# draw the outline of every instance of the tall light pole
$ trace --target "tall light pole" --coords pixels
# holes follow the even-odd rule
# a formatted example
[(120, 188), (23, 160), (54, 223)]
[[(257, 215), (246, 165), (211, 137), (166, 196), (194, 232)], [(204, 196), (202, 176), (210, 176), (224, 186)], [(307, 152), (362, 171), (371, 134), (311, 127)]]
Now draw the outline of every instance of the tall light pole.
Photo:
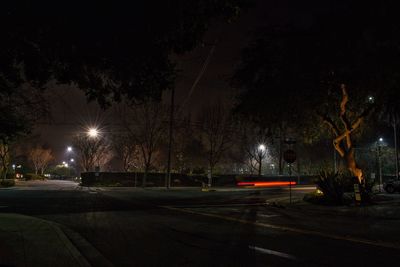
[(166, 182), (166, 188), (169, 189), (171, 185), (171, 155), (172, 151), (173, 135), (173, 129), (174, 109), (174, 98), (175, 92), (174, 87), (172, 87), (171, 92), (170, 112), (169, 130), (169, 134), (168, 153), (167, 167)]
[(397, 137), (397, 116), (395, 115), (393, 119), (393, 124), (394, 136), (394, 140), (395, 156), (395, 160), (396, 176), (397, 181), (399, 178), (399, 156), (398, 152)]
[(383, 191), (382, 190), (382, 169), (381, 152), (381, 148), (383, 144), (383, 137), (379, 138), (377, 145), (378, 159), (379, 176), (379, 192)]
[(261, 176), (262, 168), (262, 159), (264, 158), (266, 150), (266, 148), (264, 144), (260, 144), (258, 147), (258, 156), (259, 164), (258, 175)]

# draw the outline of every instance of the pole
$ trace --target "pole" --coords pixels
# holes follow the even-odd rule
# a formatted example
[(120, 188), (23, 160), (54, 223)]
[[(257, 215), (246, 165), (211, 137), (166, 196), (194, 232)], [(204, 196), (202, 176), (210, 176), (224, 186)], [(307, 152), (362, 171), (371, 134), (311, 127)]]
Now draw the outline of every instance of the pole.
[(395, 158), (396, 176), (397, 181), (399, 178), (399, 156), (398, 152), (397, 137), (397, 119), (395, 115), (394, 118), (393, 124), (394, 136), (394, 140), (395, 154)]
[(381, 147), (382, 146), (378, 145), (378, 158), (379, 174), (379, 180), (380, 178), (379, 187), (379, 192), (383, 191), (382, 190), (382, 169), (381, 154)]
[(291, 167), (292, 167), (290, 163), (289, 164), (289, 188), (290, 202), (291, 205), (292, 201), (292, 185), (291, 187), (292, 182), (292, 178), (291, 176), (292, 172)]
[(168, 154), (167, 166), (166, 183), (166, 188), (169, 189), (171, 185), (171, 155), (172, 145), (173, 137), (172, 139), (173, 131), (173, 125), (174, 105), (174, 98), (175, 90), (173, 86), (171, 92), (170, 110), (170, 114), (169, 133)]
[(258, 176), (261, 176), (262, 164), (262, 156), (260, 151), (259, 154), (259, 165)]

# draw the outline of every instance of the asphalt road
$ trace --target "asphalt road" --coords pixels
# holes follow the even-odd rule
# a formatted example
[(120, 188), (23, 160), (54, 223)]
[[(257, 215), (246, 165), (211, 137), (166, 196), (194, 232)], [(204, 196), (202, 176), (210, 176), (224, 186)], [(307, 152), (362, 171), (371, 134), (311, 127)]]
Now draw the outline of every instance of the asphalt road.
[[(168, 191), (164, 189), (90, 188), (81, 187), (74, 183), (63, 181), (25, 183), (14, 189), (0, 189), (0, 212), (10, 212), (34, 216), (59, 223), (75, 235), (71, 239), (94, 266), (100, 266), (102, 261), (85, 246), (76, 241), (76, 236), (82, 237), (115, 266), (393, 266), (398, 265), (400, 248), (398, 241), (400, 234), (396, 227), (384, 220), (368, 219), (360, 221), (357, 217), (335, 216), (321, 213), (317, 216), (307, 211), (285, 208), (271, 204), (274, 199), (288, 196), (288, 188), (271, 188), (259, 190), (228, 190), (212, 192), (202, 192), (198, 189), (175, 189)], [(309, 188), (294, 188), (293, 195), (298, 197), (309, 191)]]

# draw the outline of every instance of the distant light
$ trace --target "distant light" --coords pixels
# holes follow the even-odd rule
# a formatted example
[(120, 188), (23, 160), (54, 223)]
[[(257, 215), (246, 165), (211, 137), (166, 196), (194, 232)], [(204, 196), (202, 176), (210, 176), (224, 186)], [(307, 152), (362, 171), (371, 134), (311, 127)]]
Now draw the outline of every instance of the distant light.
[(258, 147), (258, 150), (263, 151), (267, 150), (266, 149), (265, 145), (264, 144), (260, 144)]
[(65, 163), (64, 166), (67, 167), (69, 166), (68, 163)]
[(14, 164), (12, 164), (12, 168), (15, 169), (16, 167), (16, 165)]
[(368, 100), (370, 103), (374, 103), (374, 97), (372, 96), (370, 96), (369, 95)]
[(379, 139), (379, 142), (383, 142), (383, 138), (381, 136)]
[(99, 133), (97, 129), (95, 128), (91, 128), (88, 130), (88, 134), (90, 138), (91, 137), (94, 138), (98, 136)]
[(74, 159), (72, 158), (71, 157), (70, 162), (74, 162)]
[(67, 163), (64, 161), (63, 160), (62, 165), (65, 165)]
[(72, 147), (70, 146), (68, 146), (67, 149), (68, 152), (71, 152), (72, 151)]

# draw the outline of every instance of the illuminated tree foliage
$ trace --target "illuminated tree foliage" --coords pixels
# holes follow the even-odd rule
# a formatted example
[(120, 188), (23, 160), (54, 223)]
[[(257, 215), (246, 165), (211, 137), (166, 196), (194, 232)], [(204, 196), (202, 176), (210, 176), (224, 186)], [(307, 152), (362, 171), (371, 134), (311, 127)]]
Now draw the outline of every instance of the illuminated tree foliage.
[(32, 149), (29, 153), (29, 157), (31, 162), (32, 162), (35, 172), (35, 174), (39, 174), (44, 175), (44, 173), (49, 163), (54, 159), (51, 149), (46, 149), (41, 147), (37, 147)]

